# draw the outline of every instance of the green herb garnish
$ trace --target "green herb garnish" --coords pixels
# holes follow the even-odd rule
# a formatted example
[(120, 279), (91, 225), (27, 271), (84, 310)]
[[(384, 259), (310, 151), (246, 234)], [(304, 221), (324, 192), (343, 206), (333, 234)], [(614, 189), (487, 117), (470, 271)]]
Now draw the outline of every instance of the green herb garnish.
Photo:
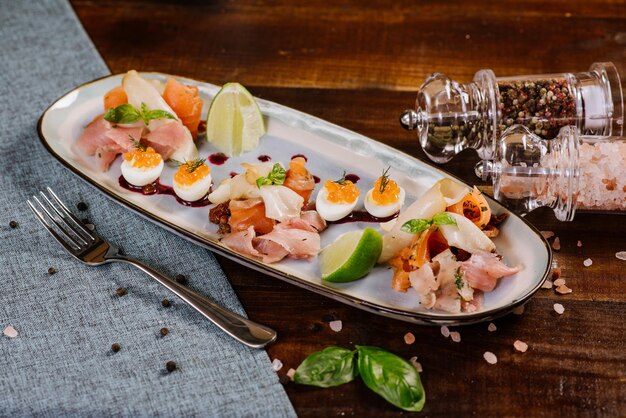
[(455, 280), (455, 285), (458, 290), (461, 290), (464, 286), (463, 278), (463, 274), (460, 270), (460, 266), (459, 269), (458, 267), (454, 276)]
[(135, 139), (132, 135), (128, 135), (131, 142), (132, 142), (133, 146), (135, 149), (139, 149), (140, 151), (145, 152), (147, 149), (146, 145), (142, 144), (139, 140)]
[(264, 185), (281, 185), (285, 182), (286, 173), (283, 167), (279, 163), (275, 163), (272, 168), (271, 172), (269, 173), (267, 177), (260, 177), (256, 180), (256, 184), (258, 188)]
[(181, 162), (177, 160), (171, 159), (170, 161), (174, 163), (175, 166), (179, 167), (185, 165), (186, 167), (187, 172), (191, 173), (193, 172), (204, 164), (206, 160), (206, 158), (202, 158), (204, 159), (198, 159)]
[(435, 225), (439, 226), (442, 225), (455, 225), (457, 224), (455, 220), (449, 213), (445, 212), (440, 213), (435, 215), (429, 219), (412, 219), (404, 223), (401, 228), (403, 231), (411, 233), (416, 234), (420, 233), (429, 228), (430, 226)]
[(321, 351), (313, 353), (306, 358), (298, 367), (294, 376), (295, 383), (321, 387), (331, 387), (340, 385), (351, 381), (357, 376), (358, 372), (356, 366), (355, 355), (356, 351), (352, 351), (344, 348), (334, 346), (330, 346)]
[(150, 110), (145, 103), (141, 103), (141, 109), (139, 110), (129, 103), (125, 103), (115, 108), (108, 109), (104, 116), (104, 119), (112, 123), (119, 124), (124, 124), (133, 123), (141, 119), (147, 125), (150, 120), (163, 118), (176, 119), (178, 118), (169, 112), (162, 110)]
[(341, 178), (337, 180), (333, 181), (336, 183), (342, 185), (344, 185), (346, 181), (346, 171), (344, 170)]
[(388, 173), (391, 167), (387, 167), (383, 172), (380, 178), (381, 179), (380, 183), (379, 192), (381, 195), (383, 194), (385, 189), (389, 183), (389, 178)]
[(310, 355), (300, 364), (295, 373), (294, 378), (294, 383), (325, 387), (335, 386), (350, 382), (359, 376), (370, 389), (394, 405), (406, 411), (421, 411), (425, 402), (425, 394), (420, 379), (419, 374), (413, 365), (404, 359), (381, 348), (370, 346), (356, 346), (356, 350), (352, 351), (344, 348), (332, 346)]

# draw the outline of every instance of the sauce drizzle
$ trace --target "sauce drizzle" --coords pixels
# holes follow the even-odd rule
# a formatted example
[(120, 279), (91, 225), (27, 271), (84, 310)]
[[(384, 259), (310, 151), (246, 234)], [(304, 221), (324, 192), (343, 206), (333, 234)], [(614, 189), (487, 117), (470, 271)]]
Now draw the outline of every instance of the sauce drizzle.
[(154, 194), (169, 195), (175, 197), (178, 203), (185, 206), (194, 207), (204, 207), (210, 205), (211, 203), (208, 198), (208, 194), (198, 201), (189, 202), (179, 198), (175, 193), (173, 188), (163, 184), (158, 180), (153, 183), (143, 186), (136, 186), (128, 183), (124, 177), (120, 175), (118, 182), (121, 187), (127, 190), (145, 195), (156, 195)]

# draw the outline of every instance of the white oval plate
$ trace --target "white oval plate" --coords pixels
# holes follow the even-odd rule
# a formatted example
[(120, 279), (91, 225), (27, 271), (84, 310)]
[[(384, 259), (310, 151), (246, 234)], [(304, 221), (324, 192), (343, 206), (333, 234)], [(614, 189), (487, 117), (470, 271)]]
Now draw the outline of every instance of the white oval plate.
[[(487, 199), (494, 213), (510, 213), (498, 237), (493, 240), (508, 266), (521, 264), (525, 267), (520, 273), (500, 280), (494, 291), (485, 294), (484, 307), (479, 312), (454, 314), (424, 309), (420, 306), (416, 292), (411, 289), (404, 294), (391, 289), (391, 270), (382, 266), (377, 267), (365, 278), (355, 282), (340, 284), (322, 283), (317, 257), (311, 261), (286, 259), (278, 263), (269, 265), (231, 250), (218, 242), (217, 226), (208, 221), (208, 207), (193, 208), (180, 205), (172, 196), (162, 195), (145, 196), (119, 187), (120, 157), (115, 161), (108, 172), (99, 172), (90, 158), (86, 158), (74, 151), (73, 145), (86, 125), (97, 115), (102, 113), (103, 94), (120, 84), (123, 74), (118, 74), (95, 80), (74, 89), (53, 103), (41, 116), (38, 126), (40, 139), (49, 152), (74, 173), (117, 202), (176, 234), (247, 266), (283, 280), (367, 311), (408, 322), (442, 325), (460, 325), (490, 320), (503, 315), (525, 302), (538, 290), (550, 271), (552, 255), (547, 243), (534, 227), (493, 200)], [(286, 165), (294, 154), (304, 154), (308, 159), (308, 169), (323, 180), (339, 178), (343, 170), (360, 176), (359, 186), (363, 197), (384, 168), (391, 166), (391, 175), (407, 192), (406, 207), (439, 179), (446, 177), (457, 179), (441, 170), (385, 145), (333, 124), (284, 106), (261, 99), (256, 99), (266, 120), (267, 132), (257, 150), (229, 160), (222, 166), (212, 166), (213, 181), (216, 185), (232, 171), (241, 172), (240, 162), (256, 162), (259, 155), (268, 155)], [(362, 223), (333, 224), (321, 234), (323, 247), (347, 230), (369, 226), (379, 229), (378, 224)], [(176, 77), (183, 83), (197, 86), (205, 103), (204, 114), (220, 87), (190, 79)], [(218, 151), (202, 140), (198, 147), (202, 157)], [(171, 185), (173, 169), (166, 165), (160, 182)], [(141, 73), (145, 77), (165, 81), (169, 75), (157, 73)]]

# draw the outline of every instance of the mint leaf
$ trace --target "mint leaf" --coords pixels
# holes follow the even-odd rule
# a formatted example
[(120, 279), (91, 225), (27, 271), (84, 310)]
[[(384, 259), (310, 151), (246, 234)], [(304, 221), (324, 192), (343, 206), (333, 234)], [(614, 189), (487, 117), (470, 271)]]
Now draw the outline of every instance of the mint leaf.
[(442, 213), (437, 214), (432, 217), (432, 222), (436, 225), (457, 225), (456, 221), (450, 214), (446, 212), (442, 212)]
[(267, 177), (260, 177), (256, 180), (256, 184), (258, 188), (264, 185), (282, 185), (284, 182), (286, 177), (286, 173), (283, 167), (279, 163), (275, 163), (272, 168), (271, 172), (269, 173)]
[(119, 124), (135, 123), (141, 116), (139, 111), (135, 107), (130, 104), (126, 103), (119, 106), (115, 108), (111, 108), (104, 114), (104, 119), (112, 123)]
[(412, 219), (402, 224), (401, 230), (414, 234), (420, 233), (429, 228), (433, 223), (432, 219)]

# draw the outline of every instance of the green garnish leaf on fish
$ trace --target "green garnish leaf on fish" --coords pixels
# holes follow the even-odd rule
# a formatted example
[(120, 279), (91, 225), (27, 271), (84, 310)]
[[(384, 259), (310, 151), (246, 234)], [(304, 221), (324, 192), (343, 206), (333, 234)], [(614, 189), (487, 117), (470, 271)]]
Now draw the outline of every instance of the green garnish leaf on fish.
[(177, 120), (177, 117), (171, 113), (166, 111), (157, 109), (151, 111), (144, 102), (141, 105), (141, 110), (128, 103), (126, 103), (114, 108), (108, 109), (104, 116), (104, 119), (112, 123), (119, 124), (126, 124), (133, 123), (141, 119), (147, 125), (151, 120), (165, 118)]
[(457, 224), (455, 220), (449, 213), (445, 212), (440, 213), (435, 215), (429, 219), (412, 219), (404, 223), (401, 228), (403, 231), (408, 232), (414, 234), (418, 234), (424, 231), (433, 225), (455, 225)]
[(260, 177), (256, 180), (256, 184), (258, 188), (264, 185), (282, 185), (284, 182), (286, 177), (286, 173), (283, 167), (279, 163), (275, 163), (272, 168), (271, 172), (265, 177)]

